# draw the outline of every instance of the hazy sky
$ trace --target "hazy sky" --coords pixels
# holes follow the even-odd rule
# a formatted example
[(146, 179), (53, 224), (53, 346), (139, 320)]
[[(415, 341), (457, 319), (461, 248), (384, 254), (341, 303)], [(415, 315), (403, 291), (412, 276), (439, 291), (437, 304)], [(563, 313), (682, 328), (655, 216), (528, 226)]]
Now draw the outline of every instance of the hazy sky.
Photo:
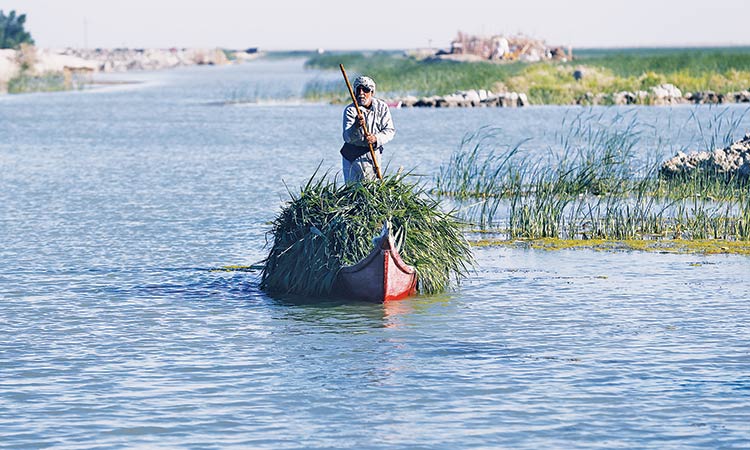
[(750, 45), (750, 30), (744, 23), (750, 15), (750, 2), (746, 0), (579, 0), (457, 0), (372, 0), (366, 1), (320, 0), (298, 1), (270, 0), (251, 1), (229, 0), (0, 0), (0, 9), (7, 13), (11, 10), (27, 14), (27, 27), (40, 47), (94, 47), (217, 47), (236, 48), (257, 47), (268, 50), (293, 49), (398, 49), (433, 46), (446, 48), (458, 30), (476, 34), (511, 34), (519, 32), (546, 40), (549, 44), (579, 47), (703, 45)]

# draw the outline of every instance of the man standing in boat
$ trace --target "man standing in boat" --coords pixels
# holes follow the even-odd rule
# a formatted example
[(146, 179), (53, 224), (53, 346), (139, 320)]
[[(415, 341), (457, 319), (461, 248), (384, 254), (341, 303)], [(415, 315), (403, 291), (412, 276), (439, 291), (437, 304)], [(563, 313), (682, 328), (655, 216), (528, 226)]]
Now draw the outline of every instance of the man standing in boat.
[[(372, 145), (379, 166), (384, 145), (392, 140), (395, 134), (395, 130), (389, 107), (385, 101), (374, 97), (376, 85), (370, 77), (360, 76), (355, 79), (353, 87), (363, 118), (359, 118), (354, 103), (349, 104), (344, 110), (343, 121), (343, 138), (345, 142), (341, 150), (344, 178), (347, 183), (356, 182), (363, 179), (372, 180), (377, 179), (376, 169), (370, 153), (368, 143)], [(365, 124), (369, 134), (365, 133)]]

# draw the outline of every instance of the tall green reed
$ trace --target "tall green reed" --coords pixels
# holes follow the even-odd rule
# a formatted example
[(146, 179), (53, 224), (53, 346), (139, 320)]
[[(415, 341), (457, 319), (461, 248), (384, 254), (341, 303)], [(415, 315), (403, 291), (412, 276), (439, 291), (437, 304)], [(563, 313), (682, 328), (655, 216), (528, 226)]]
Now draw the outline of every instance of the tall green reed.
[[(543, 156), (533, 157), (518, 145), (496, 155), (492, 149), (478, 150), (498, 131), (483, 129), (465, 138), (447, 165), (442, 166), (435, 181), (436, 193), (465, 201), (476, 201), (473, 207), (461, 209), (464, 218), (480, 228), (502, 230), (510, 237), (539, 238), (543, 237), (624, 239), (691, 238), (748, 239), (748, 187), (746, 181), (735, 177), (718, 177), (714, 174), (697, 172), (687, 177), (664, 179), (659, 176), (660, 160), (654, 156), (660, 154), (658, 148), (644, 160), (637, 158), (635, 150), (644, 131), (634, 115), (620, 114), (603, 121), (601, 115), (582, 113), (569, 119), (564, 120), (554, 148), (548, 148)], [(740, 122), (736, 116), (716, 114), (706, 127), (725, 142), (735, 136)]]

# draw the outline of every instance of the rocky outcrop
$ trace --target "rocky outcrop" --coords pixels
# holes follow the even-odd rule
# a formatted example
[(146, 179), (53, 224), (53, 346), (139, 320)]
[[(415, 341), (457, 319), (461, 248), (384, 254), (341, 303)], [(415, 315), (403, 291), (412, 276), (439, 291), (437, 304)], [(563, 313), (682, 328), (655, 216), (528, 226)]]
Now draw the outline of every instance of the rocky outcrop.
[(410, 96), (390, 100), (389, 103), (396, 104), (405, 107), (436, 107), (445, 108), (468, 107), (516, 107), (525, 106), (529, 104), (526, 94), (513, 92), (495, 93), (485, 90), (471, 90), (467, 91), (458, 91), (452, 94), (441, 96), (420, 97)]
[(722, 149), (716, 149), (711, 152), (706, 151), (692, 152), (688, 154), (680, 152), (674, 157), (664, 162), (660, 169), (660, 176), (667, 178), (672, 178), (691, 174), (696, 172), (700, 172), (727, 177), (735, 176), (745, 180), (750, 179), (750, 132), (744, 138)]

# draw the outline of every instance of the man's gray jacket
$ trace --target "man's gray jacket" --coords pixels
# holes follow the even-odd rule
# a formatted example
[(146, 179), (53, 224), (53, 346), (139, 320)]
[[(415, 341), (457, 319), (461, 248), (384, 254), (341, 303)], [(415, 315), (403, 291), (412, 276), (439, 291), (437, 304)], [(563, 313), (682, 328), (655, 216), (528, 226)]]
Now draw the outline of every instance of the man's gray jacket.
[[(383, 100), (373, 98), (370, 108), (360, 107), (361, 112), (365, 118), (368, 130), (372, 134), (377, 138), (377, 144), (372, 147), (376, 148), (380, 148), (392, 140), (395, 134), (395, 130), (389, 107)], [(343, 138), (345, 142), (362, 147), (368, 146), (364, 133), (358, 122), (356, 108), (352, 102), (344, 109), (343, 124)]]

